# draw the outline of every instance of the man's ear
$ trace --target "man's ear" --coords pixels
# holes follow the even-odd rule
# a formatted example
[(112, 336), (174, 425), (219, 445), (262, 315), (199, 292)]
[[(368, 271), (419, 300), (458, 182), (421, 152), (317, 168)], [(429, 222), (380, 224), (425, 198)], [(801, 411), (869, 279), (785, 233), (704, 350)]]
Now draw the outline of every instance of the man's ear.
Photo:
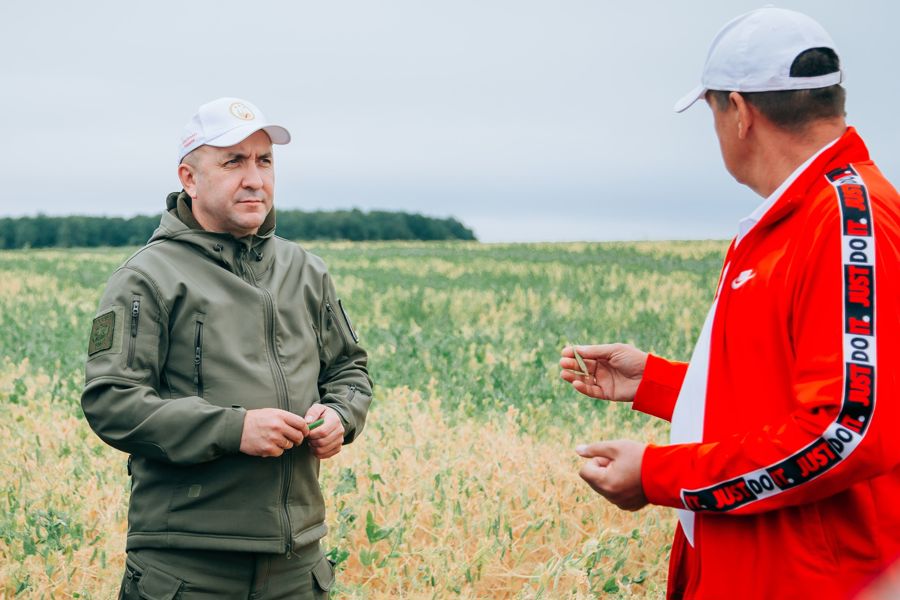
[(192, 199), (196, 199), (196, 191), (197, 187), (196, 174), (196, 170), (194, 166), (187, 162), (181, 162), (178, 167), (178, 176), (184, 190)]
[(753, 124), (754, 116), (753, 111), (750, 106), (740, 93), (732, 91), (729, 95), (729, 102), (736, 111), (736, 122), (738, 137), (740, 139), (746, 139)]

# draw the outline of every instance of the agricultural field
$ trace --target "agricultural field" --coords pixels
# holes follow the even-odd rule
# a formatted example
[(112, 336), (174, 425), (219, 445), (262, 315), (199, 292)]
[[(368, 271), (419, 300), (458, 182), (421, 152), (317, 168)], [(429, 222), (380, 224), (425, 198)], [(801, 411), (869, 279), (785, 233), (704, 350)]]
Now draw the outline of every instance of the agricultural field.
[[(321, 479), (328, 506), (329, 533), (323, 546), (339, 564), (337, 598), (600, 598), (653, 599), (664, 597), (667, 556), (675, 522), (673, 510), (652, 508), (629, 514), (614, 509), (580, 481), (576, 444), (603, 439), (631, 438), (664, 443), (669, 427), (622, 404), (608, 404), (580, 396), (559, 378), (558, 353), (566, 343), (625, 341), (669, 358), (687, 359), (710, 301), (726, 245), (721, 242), (490, 245), (474, 243), (317, 243), (304, 245), (325, 259), (369, 355), (376, 391), (366, 430), (360, 439), (323, 465)], [(134, 249), (0, 251), (0, 598), (114, 598), (122, 572), (129, 482), (124, 455), (102, 443), (87, 427), (79, 403), (90, 323), (107, 277)]]

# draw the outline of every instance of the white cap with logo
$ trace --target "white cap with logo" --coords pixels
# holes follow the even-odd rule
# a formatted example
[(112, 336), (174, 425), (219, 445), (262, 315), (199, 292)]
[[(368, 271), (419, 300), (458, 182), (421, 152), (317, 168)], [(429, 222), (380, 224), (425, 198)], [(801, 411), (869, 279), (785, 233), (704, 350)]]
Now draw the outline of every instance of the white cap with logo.
[(676, 103), (673, 110), (680, 113), (705, 96), (708, 90), (747, 92), (780, 91), (821, 88), (839, 84), (842, 80), (842, 71), (811, 77), (790, 76), (792, 64), (799, 54), (813, 48), (829, 48), (837, 53), (833, 40), (820, 24), (802, 13), (773, 7), (766, 7), (739, 16), (725, 25), (714, 38), (709, 50), (700, 84)]
[(250, 102), (237, 98), (225, 97), (212, 101), (201, 106), (185, 127), (179, 144), (178, 157), (179, 164), (189, 152), (203, 145), (226, 147), (237, 144), (261, 129), (266, 131), (273, 144), (288, 144), (291, 139), (290, 133), (284, 127), (269, 123), (258, 108)]

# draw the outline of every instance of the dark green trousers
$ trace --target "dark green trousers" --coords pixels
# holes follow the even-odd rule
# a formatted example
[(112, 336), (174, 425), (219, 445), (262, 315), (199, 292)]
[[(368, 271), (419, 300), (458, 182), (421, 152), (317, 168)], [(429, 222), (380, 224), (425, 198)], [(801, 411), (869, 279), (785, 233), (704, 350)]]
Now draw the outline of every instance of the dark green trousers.
[(325, 600), (334, 582), (334, 569), (323, 554), (317, 542), (288, 557), (284, 554), (267, 554), (190, 550), (160, 549), (139, 549), (127, 552), (126, 567), (119, 596), (120, 600)]

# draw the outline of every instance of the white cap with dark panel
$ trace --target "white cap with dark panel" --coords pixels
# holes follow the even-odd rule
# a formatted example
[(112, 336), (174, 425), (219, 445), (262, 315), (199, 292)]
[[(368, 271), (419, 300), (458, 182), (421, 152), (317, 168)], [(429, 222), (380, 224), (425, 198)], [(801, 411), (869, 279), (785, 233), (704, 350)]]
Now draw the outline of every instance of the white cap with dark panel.
[(725, 25), (714, 38), (709, 50), (700, 84), (676, 103), (673, 110), (681, 113), (704, 96), (708, 90), (747, 92), (781, 91), (822, 88), (842, 82), (842, 71), (811, 77), (790, 76), (791, 65), (800, 53), (813, 48), (829, 48), (837, 53), (833, 40), (820, 24), (802, 13), (773, 7), (766, 7), (739, 16)]
[(291, 139), (290, 133), (284, 127), (269, 123), (258, 108), (250, 102), (238, 98), (226, 97), (212, 101), (201, 106), (185, 127), (179, 144), (178, 157), (179, 164), (189, 152), (203, 145), (226, 147), (237, 144), (259, 130), (265, 130), (273, 144), (288, 144)]

